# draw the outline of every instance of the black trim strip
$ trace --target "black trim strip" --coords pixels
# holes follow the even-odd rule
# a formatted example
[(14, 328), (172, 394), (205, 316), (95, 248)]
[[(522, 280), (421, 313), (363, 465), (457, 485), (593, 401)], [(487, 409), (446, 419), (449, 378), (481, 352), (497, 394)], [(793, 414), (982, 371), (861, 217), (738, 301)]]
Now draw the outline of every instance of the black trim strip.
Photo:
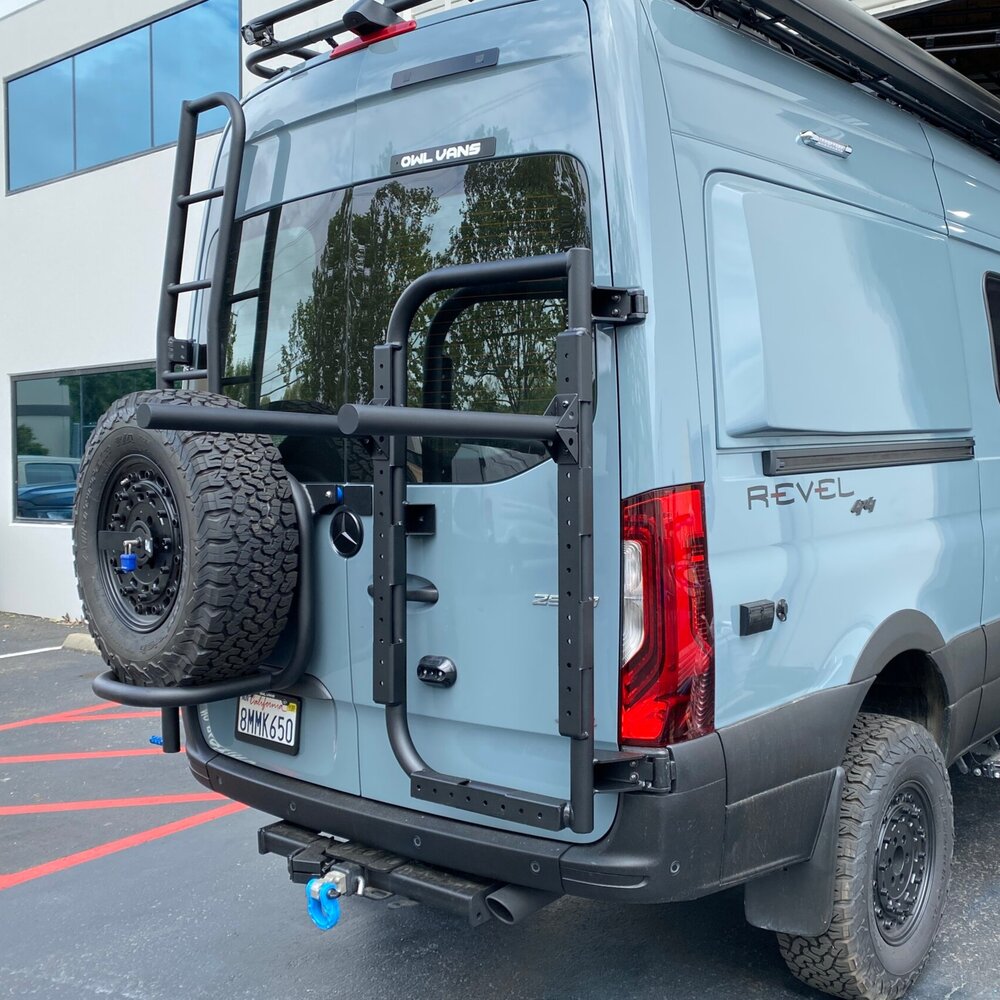
[(494, 67), (498, 64), (500, 48), (494, 47), (421, 65), (394, 73), (391, 83), (391, 90), (397, 90), (413, 85), (477, 70)]
[(768, 449), (762, 452), (763, 474), (769, 477), (785, 475), (937, 463), (969, 460), (975, 457), (974, 438), (967, 437), (928, 442), (912, 442), (824, 447)]

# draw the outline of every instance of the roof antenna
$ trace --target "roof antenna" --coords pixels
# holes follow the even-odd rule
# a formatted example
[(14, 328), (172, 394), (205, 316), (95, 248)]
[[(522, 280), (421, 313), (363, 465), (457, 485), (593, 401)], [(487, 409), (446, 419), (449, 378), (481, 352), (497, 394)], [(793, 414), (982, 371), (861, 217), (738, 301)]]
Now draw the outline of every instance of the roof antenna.
[(343, 15), (343, 25), (358, 36), (363, 38), (393, 25), (403, 22), (403, 18), (376, 0), (357, 0)]

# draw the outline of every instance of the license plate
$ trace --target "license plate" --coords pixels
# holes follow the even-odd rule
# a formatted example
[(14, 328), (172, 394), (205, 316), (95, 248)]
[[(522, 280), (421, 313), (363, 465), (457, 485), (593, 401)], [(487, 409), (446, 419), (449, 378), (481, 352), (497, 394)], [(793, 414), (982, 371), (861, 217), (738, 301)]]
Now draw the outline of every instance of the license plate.
[(298, 754), (299, 747), (301, 700), (294, 697), (269, 693), (260, 693), (240, 696), (237, 707), (235, 735), (236, 739), (288, 754)]

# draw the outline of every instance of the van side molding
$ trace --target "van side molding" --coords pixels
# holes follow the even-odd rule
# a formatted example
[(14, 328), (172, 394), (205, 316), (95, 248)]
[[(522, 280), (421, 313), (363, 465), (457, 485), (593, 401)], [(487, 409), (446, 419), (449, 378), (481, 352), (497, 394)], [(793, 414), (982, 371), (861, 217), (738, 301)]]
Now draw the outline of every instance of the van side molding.
[(762, 452), (763, 474), (769, 477), (794, 474), (803, 474), (972, 460), (975, 456), (975, 441), (971, 436), (933, 441), (911, 442), (870, 443), (821, 447), (768, 449)]

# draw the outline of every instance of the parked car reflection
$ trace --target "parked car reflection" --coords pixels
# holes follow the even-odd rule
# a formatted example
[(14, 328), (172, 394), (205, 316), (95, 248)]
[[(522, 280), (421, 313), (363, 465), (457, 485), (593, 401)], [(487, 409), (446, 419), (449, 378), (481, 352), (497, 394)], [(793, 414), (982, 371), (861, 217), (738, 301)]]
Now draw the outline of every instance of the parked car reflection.
[(20, 455), (18, 459), (17, 518), (66, 521), (71, 519), (80, 459), (67, 457)]

